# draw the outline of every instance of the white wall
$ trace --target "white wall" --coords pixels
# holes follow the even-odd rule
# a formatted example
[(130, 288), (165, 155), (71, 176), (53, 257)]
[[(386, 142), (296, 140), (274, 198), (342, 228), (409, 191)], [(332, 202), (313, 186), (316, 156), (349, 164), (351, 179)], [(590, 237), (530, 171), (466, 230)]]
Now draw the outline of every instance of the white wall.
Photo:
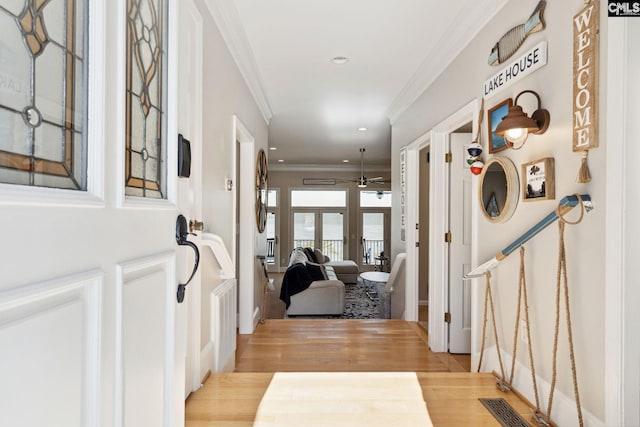
[[(233, 234), (235, 219), (233, 215), (234, 209), (233, 193), (225, 191), (225, 178), (234, 178), (236, 143), (233, 134), (233, 115), (237, 116), (255, 139), (256, 156), (259, 149), (268, 150), (268, 126), (243, 78), (203, 0), (195, 1), (204, 18), (204, 65), (203, 160), (203, 219), (205, 226), (205, 231), (215, 233), (222, 237), (228, 250), (232, 251), (235, 236)], [(263, 251), (266, 239), (263, 234), (257, 234), (257, 226), (255, 230), (256, 246), (256, 253), (241, 255), (254, 257)], [(260, 304), (260, 281), (256, 280), (254, 303), (255, 308)], [(241, 177), (253, 181), (253, 176)], [(257, 270), (255, 276), (259, 278)]]
[[(604, 291), (605, 169), (605, 139), (600, 137), (601, 148), (590, 151), (589, 162), (593, 180), (588, 184), (576, 184), (581, 155), (572, 152), (571, 138), (572, 108), (572, 18), (585, 4), (579, 0), (548, 2), (545, 14), (547, 29), (529, 37), (517, 53), (523, 52), (543, 40), (548, 41), (548, 64), (533, 74), (486, 101), (485, 110), (508, 97), (514, 98), (521, 90), (532, 89), (540, 94), (543, 106), (551, 112), (551, 126), (544, 135), (531, 136), (524, 149), (518, 151), (508, 150), (497, 154), (511, 158), (519, 172), (521, 164), (544, 157), (555, 157), (556, 201), (520, 202), (511, 220), (502, 224), (491, 224), (482, 217), (478, 219), (479, 261), (483, 262), (494, 255), (554, 208), (563, 196), (577, 192), (591, 194), (596, 207), (579, 226), (567, 226), (566, 239), (574, 340), (577, 357), (577, 367), (583, 407), (600, 419), (604, 419)], [(487, 65), (487, 58), (492, 47), (507, 30), (525, 21), (539, 0), (510, 1), (417, 100), (392, 126), (392, 175), (394, 195), (399, 194), (399, 150), (443, 120), (473, 99), (482, 97), (484, 81), (499, 69)], [(527, 244), (527, 261), (528, 284), (537, 372), (544, 381), (551, 382), (551, 353), (553, 331), (558, 229), (554, 225)], [(493, 272), (494, 296), (497, 305), (501, 345), (511, 351), (518, 280), (518, 255), (510, 257)], [(567, 396), (573, 396), (565, 333), (560, 333), (558, 389)], [(402, 251), (404, 246), (399, 237), (399, 200), (394, 200), (392, 235), (392, 254)], [(600, 87), (602, 109), (606, 98), (606, 50), (601, 48)], [(606, 46), (606, 2), (602, 2), (601, 46)], [(601, 119), (600, 131), (603, 136), (606, 123)], [(519, 360), (527, 366), (528, 358), (518, 355)], [(486, 115), (482, 138), (486, 142)], [(486, 366), (487, 370), (499, 370), (497, 366)], [(485, 162), (491, 157), (484, 153)], [(521, 99), (528, 102), (525, 94)], [(482, 313), (480, 306), (476, 311)]]
[(622, 186), (624, 205), (624, 211), (614, 213), (615, 218), (623, 217), (624, 245), (626, 257), (623, 261), (624, 268), (622, 274), (625, 286), (622, 296), (623, 303), (622, 312), (623, 323), (622, 330), (625, 341), (623, 348), (623, 395), (624, 415), (621, 422), (625, 425), (640, 425), (640, 343), (637, 337), (637, 326), (640, 322), (640, 311), (637, 306), (640, 301), (640, 289), (637, 285), (637, 261), (640, 254), (640, 245), (638, 241), (640, 234), (640, 223), (638, 219), (640, 212), (637, 183), (640, 179), (640, 170), (637, 166), (637, 160), (640, 155), (640, 124), (637, 119), (640, 106), (640, 81), (637, 77), (640, 73), (640, 57), (637, 50), (640, 39), (640, 21), (636, 18), (626, 18), (626, 42), (624, 57), (627, 64), (624, 70), (625, 90), (626, 96), (620, 102), (626, 104), (626, 114), (624, 120), (624, 173), (625, 181)]

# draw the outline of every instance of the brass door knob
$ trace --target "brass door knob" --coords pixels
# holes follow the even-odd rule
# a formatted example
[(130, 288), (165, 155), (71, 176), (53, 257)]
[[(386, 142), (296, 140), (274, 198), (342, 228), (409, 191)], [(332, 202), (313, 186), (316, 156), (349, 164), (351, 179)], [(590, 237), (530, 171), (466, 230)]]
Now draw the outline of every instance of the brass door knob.
[(204, 226), (203, 222), (195, 220), (190, 220), (189, 224), (189, 228), (190, 232), (198, 231), (202, 231)]

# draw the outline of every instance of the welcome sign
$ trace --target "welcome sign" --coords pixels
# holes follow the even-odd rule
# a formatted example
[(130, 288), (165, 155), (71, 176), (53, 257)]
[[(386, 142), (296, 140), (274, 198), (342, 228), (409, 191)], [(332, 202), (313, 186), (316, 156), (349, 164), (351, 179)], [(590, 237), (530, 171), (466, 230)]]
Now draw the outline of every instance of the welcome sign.
[(524, 77), (529, 75), (538, 69), (547, 64), (547, 41), (542, 41), (531, 49), (515, 60), (493, 76), (484, 83), (484, 97), (489, 98), (497, 93), (501, 90), (506, 88)]
[(598, 147), (598, 89), (599, 43), (599, 4), (598, 0), (593, 0), (579, 13), (573, 18), (573, 147), (573, 151), (582, 151)]

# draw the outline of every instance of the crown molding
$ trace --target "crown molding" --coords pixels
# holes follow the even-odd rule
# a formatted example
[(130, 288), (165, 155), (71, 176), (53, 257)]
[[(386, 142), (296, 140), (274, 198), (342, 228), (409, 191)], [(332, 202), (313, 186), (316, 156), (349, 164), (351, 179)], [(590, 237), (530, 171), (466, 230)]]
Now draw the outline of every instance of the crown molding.
[(510, 0), (485, 0), (475, 2), (459, 13), (434, 47), (427, 55), (412, 77), (387, 109), (386, 114), (392, 125), (396, 122), (403, 113), (407, 110), (451, 63), (471, 41), (493, 18)]
[(241, 73), (267, 125), (269, 124), (273, 114), (266, 97), (252, 50), (250, 46), (237, 10), (232, 0), (205, 0), (205, 3), (221, 34), (225, 43)]

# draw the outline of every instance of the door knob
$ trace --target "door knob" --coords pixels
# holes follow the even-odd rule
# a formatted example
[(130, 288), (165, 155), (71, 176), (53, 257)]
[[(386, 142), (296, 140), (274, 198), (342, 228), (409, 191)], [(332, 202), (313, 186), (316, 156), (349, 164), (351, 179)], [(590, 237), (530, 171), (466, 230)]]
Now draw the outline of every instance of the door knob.
[(203, 222), (195, 220), (190, 220), (189, 225), (189, 229), (192, 234), (195, 231), (202, 231), (203, 229)]

